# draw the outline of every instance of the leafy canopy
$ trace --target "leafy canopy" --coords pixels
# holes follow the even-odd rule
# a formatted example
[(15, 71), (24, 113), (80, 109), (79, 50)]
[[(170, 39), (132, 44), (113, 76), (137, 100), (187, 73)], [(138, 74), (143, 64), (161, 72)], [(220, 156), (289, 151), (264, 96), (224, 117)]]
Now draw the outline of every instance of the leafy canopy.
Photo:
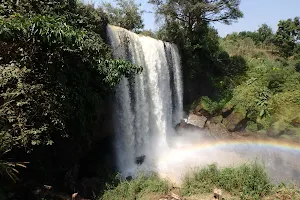
[(283, 20), (279, 21), (278, 28), (275, 39), (275, 44), (279, 49), (282, 56), (287, 57), (288, 57), (296, 53), (295, 50), (299, 50), (300, 32), (300, 24), (299, 17), (295, 17), (292, 21), (292, 19)]
[(89, 144), (93, 134), (92, 129), (95, 125), (97, 120), (95, 112), (100, 113), (103, 109), (103, 100), (123, 76), (130, 76), (141, 71), (141, 68), (124, 61), (111, 59), (110, 50), (102, 39), (107, 21), (105, 16), (101, 10), (72, 1), (62, 0), (55, 0), (37, 1), (25, 0), (18, 2), (17, 7), (14, 1), (6, 1), (1, 8), (0, 29), (0, 73), (1, 77), (0, 82), (0, 140), (5, 151), (10, 149), (25, 148), (27, 152), (33, 150), (36, 145), (50, 145), (61, 142), (62, 138), (70, 138), (74, 141), (78, 140), (82, 146)]
[(173, 21), (175, 20), (185, 25), (191, 29), (195, 28), (194, 27), (203, 23), (216, 22), (221, 22), (226, 24), (230, 24), (239, 18), (243, 16), (242, 12), (240, 11), (238, 7), (240, 3), (240, 0), (209, 0), (211, 1), (203, 0), (188, 0), (184, 1), (178, 0), (149, 0), (149, 3), (155, 4), (157, 14), (164, 16), (164, 20), (168, 21)]
[(122, 27), (126, 29), (131, 30), (137, 32), (144, 28), (142, 17), (143, 12), (145, 12), (140, 9), (141, 4), (136, 4), (134, 0), (114, 0), (113, 3), (108, 2), (104, 3), (102, 3), (102, 7), (107, 15), (110, 24)]

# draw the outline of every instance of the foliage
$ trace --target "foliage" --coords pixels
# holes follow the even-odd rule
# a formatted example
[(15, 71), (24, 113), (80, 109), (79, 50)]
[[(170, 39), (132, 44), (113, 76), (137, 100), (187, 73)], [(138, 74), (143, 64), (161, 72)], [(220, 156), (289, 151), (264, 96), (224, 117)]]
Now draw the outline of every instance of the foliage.
[(274, 36), (272, 28), (266, 24), (262, 24), (257, 31), (258, 36), (258, 40), (260, 43), (271, 44), (273, 42), (273, 38)]
[[(19, 167), (26, 168), (26, 166), (27, 162), (9, 162), (4, 160), (0, 160), (0, 174), (4, 177), (6, 178), (7, 177), (13, 181), (14, 182), (15, 182), (20, 179), (18, 177), (19, 171), (16, 169)], [(0, 198), (1, 196), (1, 189), (0, 191)]]
[[(16, 160), (25, 158), (31, 163), (30, 167), (35, 168), (35, 175), (41, 172), (41, 178), (48, 176), (52, 178), (66, 172), (90, 147), (95, 138), (99, 133), (95, 129), (102, 121), (107, 106), (104, 102), (120, 79), (125, 76), (129, 77), (141, 71), (141, 67), (136, 66), (124, 61), (111, 59), (111, 51), (102, 39), (107, 21), (102, 11), (75, 1), (59, 0), (36, 1), (24, 0), (15, 5), (15, 1), (6, 1), (1, 8), (0, 27), (0, 109), (0, 142), (4, 151), (10, 150), (8, 157), (12, 156)], [(15, 167), (8, 162), (3, 161), (5, 167)], [(60, 165), (54, 167), (58, 161)]]
[(141, 35), (148, 36), (154, 38), (156, 38), (156, 34), (154, 33), (150, 30), (144, 30), (139, 33)]
[(280, 49), (281, 56), (288, 57), (294, 54), (296, 49), (298, 49), (297, 46), (299, 46), (300, 36), (300, 22), (298, 17), (297, 17), (293, 19), (295, 20), (290, 19), (284, 20), (279, 21), (278, 25), (278, 29), (276, 33), (275, 41), (275, 45)]
[(228, 168), (218, 169), (215, 164), (209, 165), (208, 167), (196, 170), (186, 176), (183, 183), (182, 190), (183, 195), (191, 195), (205, 193), (209, 193), (215, 187), (222, 189), (234, 195), (240, 195), (240, 199), (260, 199), (268, 194), (272, 191), (273, 187), (271, 184), (266, 172), (262, 166), (256, 163), (251, 164), (246, 164), (233, 168)]
[(136, 4), (134, 0), (114, 0), (114, 4), (112, 4), (108, 2), (102, 4), (105, 13), (107, 14), (108, 18), (110, 24), (118, 26), (125, 28), (129, 30), (132, 30), (136, 32), (140, 31), (144, 26), (142, 19), (142, 15), (144, 11), (143, 12), (140, 8), (141, 4)]
[[(0, 21), (1, 25), (0, 34), (4, 48), (1, 54), (1, 71), (2, 77), (0, 85), (2, 92), (1, 96), (2, 100), (1, 108), (2, 112), (1, 123), (1, 136), (6, 138), (9, 142), (11, 146), (28, 147), (32, 145), (45, 144), (52, 144), (53, 142), (49, 133), (52, 131), (60, 132), (62, 136), (66, 135), (66, 121), (75, 110), (66, 105), (76, 103), (74, 97), (80, 94), (79, 92), (89, 93), (94, 98), (102, 93), (97, 92), (97, 88), (87, 91), (88, 87), (84, 89), (78, 88), (72, 91), (68, 91), (63, 85), (68, 83), (68, 76), (59, 81), (62, 77), (54, 77), (64, 75), (59, 73), (69, 73), (73, 75), (70, 81), (76, 81), (75, 76), (77, 72), (82, 75), (91, 76), (85, 78), (91, 78), (92, 75), (87, 73), (98, 73), (99, 86), (113, 87), (119, 81), (123, 74), (129, 76), (131, 73), (138, 72), (139, 68), (133, 67), (125, 62), (105, 60), (106, 51), (100, 37), (93, 32), (89, 33), (83, 30), (73, 28), (65, 23), (62, 19), (49, 16), (43, 16), (37, 15), (28, 19), (19, 15), (8, 18), (4, 18)], [(77, 61), (78, 68), (76, 72), (76, 66), (73, 61)], [(86, 73), (83, 72), (83, 64), (86, 68)], [(90, 83), (81, 83), (82, 86)], [(11, 53), (7, 57), (7, 52)], [(5, 51), (10, 49), (13, 51)], [(44, 133), (48, 130), (48, 134)]]
[(209, 98), (210, 97), (204, 96), (201, 99), (201, 105), (202, 105), (204, 110), (208, 111), (211, 115), (213, 115), (219, 112), (226, 104), (229, 100), (228, 98), (224, 98), (217, 101), (214, 101)]
[[(157, 17), (164, 22), (157, 34), (157, 38), (178, 44), (182, 59), (184, 83), (185, 91), (189, 90), (189, 93), (205, 95), (210, 97), (215, 95), (211, 94), (231, 89), (231, 84), (221, 84), (219, 83), (231, 82), (234, 77), (244, 73), (243, 69), (245, 66), (241, 67), (242, 70), (235, 70), (236, 64), (240, 67), (241, 62), (234, 62), (239, 59), (233, 58), (220, 48), (218, 32), (209, 24), (212, 22), (219, 22), (227, 24), (234, 22), (239, 18), (243, 16), (239, 8), (240, 0), (235, 0), (225, 1), (221, 0), (205, 1), (195, 1), (191, 0), (185, 1), (170, 0), (162, 1), (152, 0), (149, 2), (155, 5)], [(196, 98), (185, 100), (191, 103)], [(214, 87), (217, 85), (222, 87)]]
[(235, 82), (232, 92), (232, 99), (228, 102), (237, 109), (247, 113), (247, 118), (255, 124), (250, 125), (257, 128), (257, 125), (262, 126), (267, 129), (271, 126), (273, 131), (294, 132), (292, 133), (298, 132), (295, 126), (299, 115), (295, 111), (299, 109), (298, 97), (300, 75), (297, 71), (297, 61), (289, 60), (283, 58), (279, 58), (263, 47), (255, 45), (251, 39), (247, 38), (241, 38), (236, 34), (232, 34), (221, 41), (221, 45), (229, 54), (243, 56), (245, 59), (248, 66), (246, 76), (243, 77), (243, 81)]
[(243, 16), (241, 12), (238, 7), (240, 3), (240, 0), (224, 0), (202, 1), (197, 1), (189, 0), (187, 1), (169, 0), (162, 1), (158, 0), (150, 0), (149, 2), (156, 6), (156, 10), (157, 14), (162, 15), (166, 21), (170, 22), (175, 20), (185, 26), (185, 28), (189, 28), (189, 32), (193, 29), (198, 26), (199, 27), (202, 23), (215, 22), (221, 22), (227, 24), (229, 24)]
[(238, 33), (234, 33), (227, 35), (227, 39), (229, 37), (237, 39), (239, 38), (240, 39), (250, 38), (256, 45), (261, 45), (263, 44), (268, 45), (272, 44), (272, 43), (274, 39), (274, 35), (271, 27), (266, 24), (262, 24), (257, 31), (251, 32), (253, 31), (243, 31)]
[(131, 199), (140, 199), (144, 196), (148, 194), (154, 193), (161, 194), (167, 194), (170, 189), (169, 184), (166, 180), (162, 180), (157, 176), (153, 174), (149, 176), (146, 176), (142, 175), (137, 178), (130, 181), (124, 180), (120, 181), (120, 182), (116, 187), (108, 185), (108, 187), (101, 198), (99, 199), (108, 200)]

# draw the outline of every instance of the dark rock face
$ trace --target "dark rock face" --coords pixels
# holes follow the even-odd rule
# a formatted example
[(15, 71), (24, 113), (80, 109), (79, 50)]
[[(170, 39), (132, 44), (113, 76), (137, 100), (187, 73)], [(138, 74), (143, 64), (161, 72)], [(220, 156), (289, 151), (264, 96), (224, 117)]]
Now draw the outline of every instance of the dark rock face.
[(136, 157), (135, 162), (136, 164), (141, 165), (144, 161), (146, 157), (147, 156), (144, 155)]
[(180, 129), (185, 127), (187, 124), (184, 120), (180, 120), (182, 121), (176, 125), (175, 128), (176, 131), (180, 130)]
[(199, 130), (203, 130), (203, 128), (201, 128), (198, 126), (191, 124), (188, 123), (183, 120), (181, 120), (181, 122), (175, 126), (175, 131), (176, 129), (177, 133), (181, 134), (184, 130), (195, 131)]
[(224, 119), (223, 120), (222, 122), (229, 131), (235, 131), (238, 125), (239, 124), (240, 124), (245, 117), (242, 113), (238, 112), (232, 112), (231, 114)]

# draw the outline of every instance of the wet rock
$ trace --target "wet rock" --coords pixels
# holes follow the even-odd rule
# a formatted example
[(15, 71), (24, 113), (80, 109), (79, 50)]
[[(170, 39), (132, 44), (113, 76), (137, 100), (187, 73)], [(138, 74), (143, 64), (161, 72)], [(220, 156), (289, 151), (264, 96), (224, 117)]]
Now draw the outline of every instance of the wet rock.
[(229, 116), (232, 112), (233, 110), (233, 106), (230, 104), (226, 105), (222, 110), (222, 114), (223, 118), (225, 118)]
[(221, 115), (217, 115), (219, 116), (212, 117), (210, 120), (211, 123), (216, 123), (214, 124), (221, 123), (222, 123), (223, 119), (223, 116)]
[(178, 131), (185, 127), (187, 124), (185, 121), (186, 120), (180, 120), (182, 121), (175, 126), (175, 130)]
[(141, 155), (143, 156), (136, 157), (135, 162), (136, 164), (141, 165), (144, 161), (146, 157), (145, 155)]
[(237, 127), (242, 121), (245, 117), (242, 113), (238, 112), (232, 112), (231, 114), (224, 119), (223, 118), (222, 124), (224, 124), (226, 128), (230, 131), (235, 131)]
[(223, 124), (219, 123), (215, 124), (216, 123), (212, 123), (208, 124), (207, 122), (208, 135), (209, 133), (210, 138), (220, 138), (218, 139), (224, 138), (228, 138), (230, 134), (229, 133), (225, 126)]
[(203, 116), (199, 116), (194, 114), (189, 114), (188, 118), (187, 123), (192, 125), (203, 129), (204, 128), (207, 121), (207, 118)]

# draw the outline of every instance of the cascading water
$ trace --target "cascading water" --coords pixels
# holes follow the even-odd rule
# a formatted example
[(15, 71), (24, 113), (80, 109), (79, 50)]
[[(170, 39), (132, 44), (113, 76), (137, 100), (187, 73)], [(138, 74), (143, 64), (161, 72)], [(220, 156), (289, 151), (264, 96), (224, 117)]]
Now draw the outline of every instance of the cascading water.
[[(182, 117), (182, 89), (180, 58), (176, 45), (156, 40), (152, 38), (138, 35), (121, 28), (113, 26), (108, 26), (107, 31), (115, 58), (122, 58), (143, 67), (143, 73), (129, 79), (123, 78), (116, 89), (115, 114), (116, 147), (118, 168), (123, 176), (134, 175), (138, 169), (155, 171), (161, 176), (178, 184), (189, 169), (215, 163), (223, 167), (259, 159), (265, 166), (274, 183), (286, 180), (296, 180), (300, 185), (300, 167), (299, 162), (300, 146), (265, 140), (266, 141), (244, 140), (207, 140), (203, 136), (203, 132), (190, 132), (186, 129), (184, 134), (173, 136), (173, 127)], [(145, 158), (145, 160), (136, 164), (136, 158)], [(171, 141), (172, 148), (168, 147)]]
[(182, 111), (183, 107), (182, 102), (182, 87), (180, 57), (176, 45), (161, 41), (148, 37), (138, 35), (122, 28), (108, 25), (107, 30), (114, 57), (125, 59), (135, 64), (143, 67), (143, 72), (131, 79), (123, 78), (116, 89), (115, 116), (116, 146), (118, 167), (120, 171), (124, 176), (131, 175), (137, 168), (135, 161), (137, 157), (145, 156), (144, 166), (151, 167), (155, 167), (155, 160), (158, 154), (168, 147), (167, 137), (172, 134), (174, 125), (179, 122), (182, 117)]

